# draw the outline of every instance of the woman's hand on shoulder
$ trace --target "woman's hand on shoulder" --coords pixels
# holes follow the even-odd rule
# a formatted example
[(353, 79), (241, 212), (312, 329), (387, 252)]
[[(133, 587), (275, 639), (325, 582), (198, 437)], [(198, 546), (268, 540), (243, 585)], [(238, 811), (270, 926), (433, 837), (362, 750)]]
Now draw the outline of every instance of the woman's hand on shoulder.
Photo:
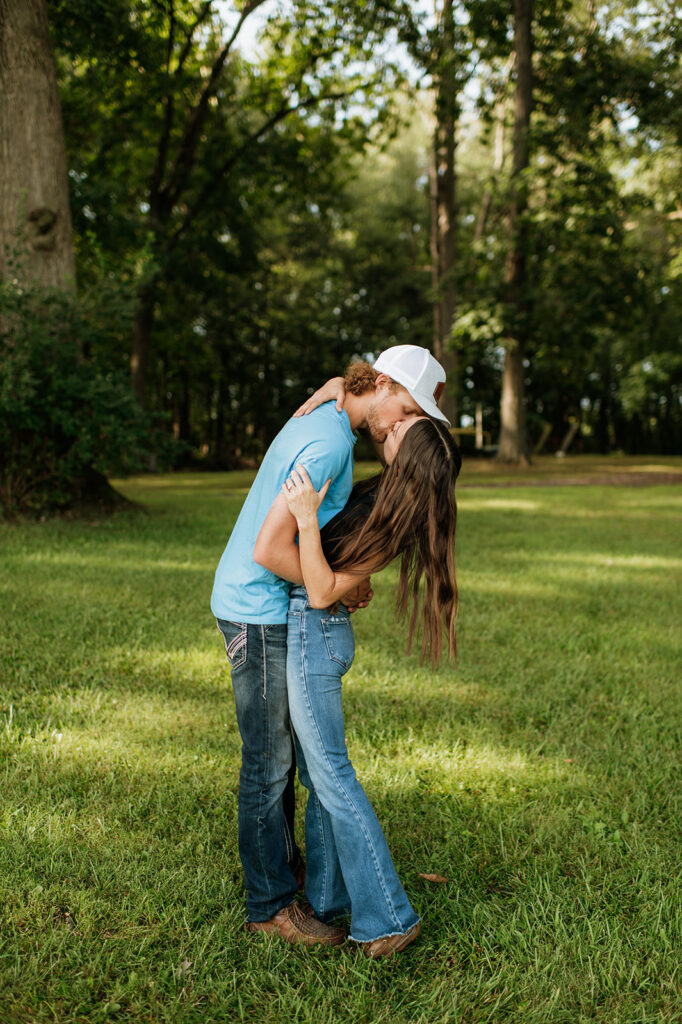
[(328, 381), (303, 403), (293, 414), (294, 417), (299, 417), (308, 414), (321, 405), (332, 400), (336, 400), (336, 408), (338, 412), (342, 411), (346, 393), (343, 377), (334, 377)]
[(317, 526), (317, 513), (331, 483), (331, 478), (327, 480), (319, 492), (316, 492), (305, 467), (298, 463), (296, 467), (289, 475), (282, 486), (282, 491), (290, 511), (300, 526), (314, 522)]

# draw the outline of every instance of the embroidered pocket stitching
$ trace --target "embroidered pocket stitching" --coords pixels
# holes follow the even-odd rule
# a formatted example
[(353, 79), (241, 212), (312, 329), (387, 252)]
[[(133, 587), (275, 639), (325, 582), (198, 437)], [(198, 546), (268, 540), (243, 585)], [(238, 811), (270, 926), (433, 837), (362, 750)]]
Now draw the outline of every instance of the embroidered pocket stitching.
[(247, 630), (243, 629), (226, 647), (227, 658), (231, 661), (234, 657), (239, 649), (246, 641)]

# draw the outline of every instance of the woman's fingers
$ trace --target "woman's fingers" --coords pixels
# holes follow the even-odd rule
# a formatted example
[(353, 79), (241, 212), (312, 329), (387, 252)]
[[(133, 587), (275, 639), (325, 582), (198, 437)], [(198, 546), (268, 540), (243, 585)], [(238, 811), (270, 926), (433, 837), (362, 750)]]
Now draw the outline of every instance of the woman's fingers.
[[(301, 482), (300, 485), (303, 488), (314, 492), (314, 486), (305, 467), (301, 464), (297, 464), (296, 468), (292, 472), (291, 476), (293, 477), (296, 472)], [(323, 485), (319, 492), (316, 492), (321, 503), (327, 492), (331, 483), (331, 478), (329, 478)]]
[[(308, 490), (315, 492), (306, 472), (306, 479), (304, 480), (299, 472), (295, 469), (292, 470), (282, 486), (282, 490), (285, 495), (291, 497), (297, 497), (303, 494)], [(303, 471), (305, 473), (304, 467), (300, 467)]]
[(307, 495), (316, 495), (318, 508), (324, 498), (331, 483), (331, 477), (326, 481), (318, 493), (315, 491), (314, 486), (305, 468), (302, 464), (298, 464), (295, 468), (291, 470), (289, 475), (284, 482), (281, 489), (285, 495), (292, 498)]

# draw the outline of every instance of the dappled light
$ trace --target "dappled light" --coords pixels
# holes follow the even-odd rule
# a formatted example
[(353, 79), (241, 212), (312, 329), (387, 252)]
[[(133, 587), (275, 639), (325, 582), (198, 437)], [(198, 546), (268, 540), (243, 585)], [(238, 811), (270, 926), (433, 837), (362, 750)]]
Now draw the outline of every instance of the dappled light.
[(462, 509), (468, 511), (478, 511), (484, 509), (492, 509), (506, 511), (518, 511), (529, 512), (544, 511), (545, 507), (542, 503), (528, 499), (491, 497), (483, 499), (479, 498), (472, 498), (469, 493), (459, 497), (458, 505)]
[(682, 36), (678, 6), (665, 0), (642, 3), (418, 0), (0, 0), (0, 1011), (0, 1024), (671, 1024), (682, 1021), (681, 789), (682, 397)]
[[(675, 778), (679, 733), (679, 635), (673, 610), (682, 566), (676, 547), (679, 523), (678, 491), (670, 485), (642, 490), (590, 488), (591, 520), (581, 518), (586, 488), (464, 492), (460, 501), (458, 662), (431, 669), (405, 650), (405, 630), (394, 618), (395, 564), (374, 578), (375, 597), (369, 609), (354, 616), (357, 656), (344, 681), (346, 736), (351, 758), (381, 821), (408, 895), (426, 922), (424, 936), (407, 969), (456, 958), (462, 979), (526, 976), (542, 992), (546, 971), (562, 985), (581, 987), (585, 965), (616, 930), (628, 925), (628, 945), (614, 952), (609, 978), (668, 971), (668, 946), (659, 930), (680, 941), (675, 888), (680, 793)], [(178, 474), (135, 481), (141, 501), (163, 499), (157, 511), (119, 515), (102, 526), (56, 522), (28, 528), (2, 527), (3, 702), (0, 733), (7, 773), (0, 866), (14, 891), (7, 911), (24, 958), (39, 940), (45, 957), (60, 949), (67, 920), (88, 957), (166, 958), (169, 941), (177, 963), (195, 962), (208, 980), (225, 960), (252, 956), (241, 936), (241, 873), (237, 850), (237, 794), (241, 745), (224, 645), (207, 608), (213, 569), (242, 499), (226, 478), (217, 493), (208, 476), (186, 485)], [(306, 972), (327, 962), (287, 949), (272, 961), (273, 972)], [(258, 947), (258, 970), (275, 955), (274, 947)], [(357, 962), (344, 952), (334, 963), (349, 971)], [(301, 839), (305, 790), (297, 788)]]
[[(596, 567), (607, 569), (616, 568), (629, 569), (651, 569), (682, 570), (682, 558), (654, 556), (650, 557), (636, 554), (621, 556), (608, 551), (594, 552), (588, 555), (582, 552), (545, 553), (542, 557), (544, 561), (558, 565), (562, 564), (577, 568)], [(537, 556), (521, 553), (517, 553), (516, 557), (522, 560)]]

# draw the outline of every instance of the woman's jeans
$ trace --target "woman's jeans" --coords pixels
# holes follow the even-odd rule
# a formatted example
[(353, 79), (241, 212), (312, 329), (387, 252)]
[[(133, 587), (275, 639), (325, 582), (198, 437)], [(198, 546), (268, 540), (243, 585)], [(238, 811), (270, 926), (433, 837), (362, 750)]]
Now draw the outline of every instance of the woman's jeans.
[(291, 590), (288, 621), (287, 680), (291, 721), (304, 758), (299, 761), (299, 778), (317, 799), (309, 799), (306, 812), (306, 895), (320, 919), (329, 920), (351, 909), (351, 938), (362, 942), (407, 931), (419, 920), (397, 876), (381, 827), (366, 795), (356, 777), (346, 747), (341, 695), (342, 677), (353, 661), (355, 645), (349, 613), (342, 605), (336, 613), (310, 609), (304, 587), (294, 586)]
[(258, 625), (218, 620), (218, 626), (223, 635), (234, 688), (238, 724), (243, 744), (238, 808), (239, 849), (245, 877), (247, 916), (250, 921), (260, 922), (269, 920), (281, 909), (294, 901), (297, 889), (294, 873), (302, 861), (294, 839), (294, 789), (295, 763), (287, 697), (286, 674), (287, 624)]

